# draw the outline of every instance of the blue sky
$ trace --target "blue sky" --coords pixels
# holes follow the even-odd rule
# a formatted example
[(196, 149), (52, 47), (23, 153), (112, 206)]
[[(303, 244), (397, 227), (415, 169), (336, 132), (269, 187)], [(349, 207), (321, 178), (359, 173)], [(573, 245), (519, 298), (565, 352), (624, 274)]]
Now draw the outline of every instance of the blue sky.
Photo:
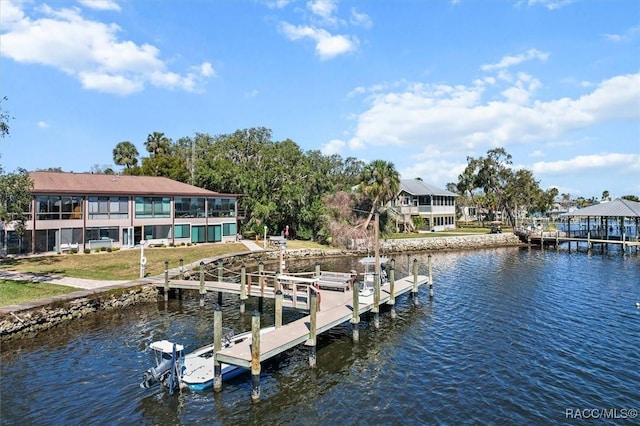
[(1, 164), (5, 171), (59, 167), (66, 171), (87, 172), (95, 165), (112, 165), (112, 150), (119, 141), (132, 141), (143, 155), (147, 134), (158, 130), (174, 140), (200, 132), (214, 135), (257, 126), (271, 128), (274, 140), (292, 139), (304, 150), (318, 150), (366, 160), (384, 159), (393, 162), (403, 178), (420, 177), (439, 188), (456, 181), (469, 156), (483, 156), (493, 147), (503, 147), (512, 155), (514, 166), (531, 169), (543, 188), (555, 187), (573, 197), (600, 197), (606, 189), (613, 197), (640, 193), (640, 2), (633, 0), (396, 1), (282, 0), (166, 0), (0, 1), (0, 96), (9, 97), (1, 106), (11, 114), (10, 136), (0, 142)]

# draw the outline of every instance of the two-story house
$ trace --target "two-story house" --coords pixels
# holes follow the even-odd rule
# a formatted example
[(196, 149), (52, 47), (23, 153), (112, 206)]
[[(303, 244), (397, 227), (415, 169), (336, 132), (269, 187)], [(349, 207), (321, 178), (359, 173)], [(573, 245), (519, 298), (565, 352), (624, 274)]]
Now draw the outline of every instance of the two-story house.
[(36, 253), (90, 248), (113, 247), (126, 248), (136, 246), (142, 239), (152, 244), (172, 244), (235, 241), (237, 232), (237, 195), (218, 193), (162, 177), (111, 175), (38, 171), (29, 173), (33, 182), (32, 199), (25, 233), (20, 239), (11, 224), (5, 224), (4, 245), (8, 253)]
[(437, 188), (418, 179), (411, 179), (407, 180), (401, 180), (399, 193), (392, 202), (392, 207), (391, 211), (397, 220), (401, 221), (406, 229), (413, 229), (413, 218), (418, 216), (424, 219), (425, 227), (421, 230), (436, 231), (441, 231), (451, 229), (455, 229), (456, 219), (456, 209), (455, 200), (456, 194), (449, 191)]

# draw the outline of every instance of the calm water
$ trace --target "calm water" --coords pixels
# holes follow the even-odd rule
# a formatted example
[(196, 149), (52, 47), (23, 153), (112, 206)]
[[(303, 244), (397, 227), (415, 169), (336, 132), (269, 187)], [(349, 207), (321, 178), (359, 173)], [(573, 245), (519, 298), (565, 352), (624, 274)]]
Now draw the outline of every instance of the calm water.
[[(395, 321), (385, 312), (376, 331), (364, 316), (358, 345), (353, 344), (348, 323), (320, 336), (315, 371), (308, 367), (308, 349), (302, 345), (263, 365), (260, 403), (252, 404), (248, 374), (224, 383), (222, 392), (185, 393), (171, 396), (159, 388), (144, 390), (138, 387), (142, 372), (152, 364), (152, 355), (146, 348), (152, 340), (167, 338), (183, 342), (189, 350), (212, 341), (213, 295), (209, 296), (206, 308), (200, 309), (195, 295), (178, 302), (143, 305), (121, 311), (98, 314), (57, 329), (32, 340), (3, 345), (1, 356), (1, 421), (2, 425), (171, 424), (195, 425), (204, 424), (556, 424), (581, 422), (566, 418), (567, 410), (616, 409), (618, 418), (640, 409), (640, 311), (634, 304), (640, 301), (640, 256), (573, 253), (507, 248), (468, 253), (437, 253), (432, 256), (436, 297), (430, 302), (427, 288), (421, 289), (417, 308), (406, 295), (399, 298)], [(239, 332), (250, 329), (250, 312), (258, 306), (253, 300), (242, 317), (234, 298), (229, 296), (224, 300), (223, 323)], [(398, 276), (406, 275), (407, 255), (397, 257)], [(273, 305), (266, 302), (262, 325), (272, 323)], [(351, 269), (350, 260), (333, 261), (333, 267)], [(637, 424), (638, 418), (612, 420), (616, 424)], [(426, 274), (426, 257), (416, 256), (424, 266)]]

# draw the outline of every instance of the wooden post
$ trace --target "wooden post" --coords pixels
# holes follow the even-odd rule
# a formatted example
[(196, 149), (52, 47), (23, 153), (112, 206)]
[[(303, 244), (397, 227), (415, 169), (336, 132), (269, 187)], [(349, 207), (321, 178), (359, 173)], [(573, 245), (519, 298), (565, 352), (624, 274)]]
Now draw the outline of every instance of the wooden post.
[(282, 325), (283, 302), (283, 292), (279, 289), (278, 289), (275, 294), (275, 327), (279, 329)]
[(321, 264), (317, 263), (315, 265), (315, 277), (318, 278), (320, 277), (321, 273), (320, 265)]
[(413, 259), (413, 287), (411, 292), (412, 294), (413, 301), (416, 306), (418, 305), (418, 268), (417, 259)]
[(203, 307), (204, 305), (206, 291), (205, 286), (205, 265), (203, 261), (201, 261), (200, 264), (200, 286), (199, 290), (200, 298), (200, 307)]
[[(219, 259), (217, 263), (217, 270), (218, 282), (223, 282), (224, 278), (223, 273), (224, 275), (224, 268), (223, 259)], [(220, 290), (218, 293), (218, 304), (222, 306), (223, 298), (223, 294)]]
[(353, 335), (353, 340), (356, 344), (359, 340), (359, 323), (360, 319), (359, 312), (359, 286), (354, 284), (352, 287), (352, 292), (353, 296), (352, 307), (353, 316), (351, 321), (352, 325)]
[(217, 353), (221, 350), (222, 346), (222, 311), (220, 305), (216, 304), (214, 308), (214, 391), (220, 391), (222, 388), (222, 379), (221, 364), (217, 358)]
[(317, 296), (316, 291), (311, 291), (310, 298), (310, 321), (309, 338), (306, 344), (310, 346), (309, 359), (309, 364), (311, 368), (316, 368), (316, 328), (317, 324), (316, 320), (317, 314)]
[(169, 294), (169, 279), (168, 272), (169, 266), (168, 268), (169, 262), (165, 260), (164, 265), (164, 300), (168, 302)]
[(251, 395), (252, 401), (257, 402), (260, 398), (260, 375), (261, 371), (260, 356), (260, 312), (254, 311), (252, 318), (252, 331), (251, 354), (251, 382), (252, 390)]
[(428, 256), (428, 275), (429, 289), (429, 293), (430, 299), (434, 297), (433, 283), (432, 270), (432, 257), (430, 253)]
[(390, 305), (391, 309), (390, 315), (392, 319), (396, 318), (395, 303), (395, 259), (391, 259), (391, 262), (389, 272), (390, 294), (390, 298), (388, 304)]
[(374, 314), (374, 328), (377, 329), (379, 328), (379, 314), (380, 308), (379, 310), (380, 296), (380, 275), (377, 271), (374, 275), (374, 302), (372, 310)]
[(241, 269), (241, 273), (240, 294), (240, 313), (244, 313), (245, 311), (245, 300), (247, 299), (246, 286), (246, 266), (242, 265)]
[(260, 290), (259, 305), (259, 312), (263, 312), (264, 290), (265, 283), (264, 268), (264, 263), (260, 262), (258, 267), (259, 279)]
[[(184, 280), (184, 261), (185, 260), (181, 259), (179, 261), (179, 280)], [(178, 295), (178, 299), (181, 300), (183, 299), (183, 291), (180, 287), (178, 290), (177, 288)]]

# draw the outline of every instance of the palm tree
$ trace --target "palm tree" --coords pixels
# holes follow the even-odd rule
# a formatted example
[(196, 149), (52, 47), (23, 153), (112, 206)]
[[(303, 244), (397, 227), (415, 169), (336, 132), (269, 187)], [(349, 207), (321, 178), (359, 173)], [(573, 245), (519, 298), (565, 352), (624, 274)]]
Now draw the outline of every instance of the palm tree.
[(161, 132), (156, 131), (148, 135), (147, 139), (145, 143), (145, 147), (149, 153), (153, 156), (160, 154), (167, 154), (170, 148), (171, 141)]
[(397, 172), (393, 163), (382, 160), (375, 160), (364, 167), (361, 182), (361, 187), (362, 191), (368, 198), (372, 200), (372, 207), (364, 226), (366, 230), (376, 210), (394, 197), (398, 193), (400, 185), (400, 180), (399, 173)]
[(128, 141), (122, 141), (116, 145), (116, 146), (113, 150), (113, 160), (116, 165), (123, 166), (127, 169), (137, 165), (138, 160), (137, 158), (139, 154), (137, 149), (134, 144)]

